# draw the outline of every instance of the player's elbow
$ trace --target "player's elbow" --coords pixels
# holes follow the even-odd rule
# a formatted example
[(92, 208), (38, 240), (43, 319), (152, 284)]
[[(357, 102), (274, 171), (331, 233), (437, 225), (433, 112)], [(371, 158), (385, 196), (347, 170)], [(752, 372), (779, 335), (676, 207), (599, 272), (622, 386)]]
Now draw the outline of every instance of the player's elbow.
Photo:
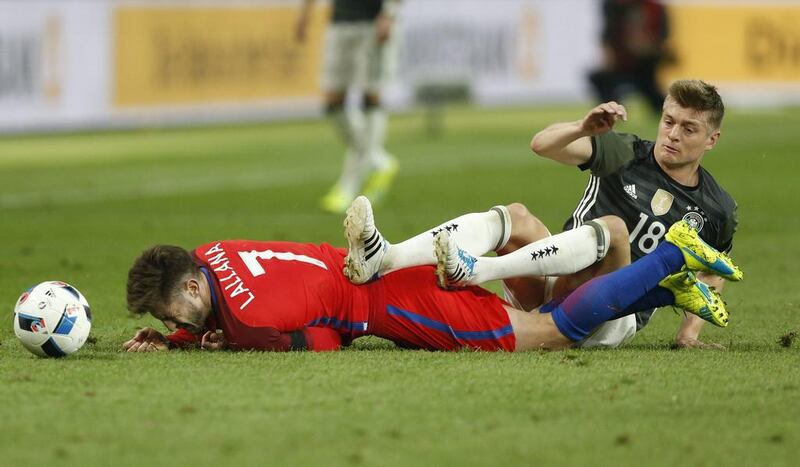
[(546, 139), (547, 139), (542, 133), (544, 132), (539, 132), (535, 134), (530, 143), (530, 148), (534, 154), (545, 158), (552, 159), (553, 157), (550, 146), (547, 144)]
[(543, 150), (543, 147), (540, 136), (541, 133), (536, 133), (533, 137), (530, 142), (530, 148), (532, 152), (538, 155), (541, 155), (541, 151)]

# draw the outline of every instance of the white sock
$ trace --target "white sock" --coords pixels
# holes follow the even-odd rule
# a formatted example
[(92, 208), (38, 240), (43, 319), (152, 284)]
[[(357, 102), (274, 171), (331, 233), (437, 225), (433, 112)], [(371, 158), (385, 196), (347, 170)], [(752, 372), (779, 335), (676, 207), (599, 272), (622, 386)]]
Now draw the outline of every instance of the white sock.
[(366, 159), (365, 146), (365, 119), (362, 111), (350, 112), (343, 108), (332, 113), (331, 117), (335, 128), (346, 145), (345, 156), (340, 176), (337, 185), (347, 194), (354, 198), (360, 192), (365, 172), (369, 163)]
[(386, 169), (391, 163), (391, 158), (387, 153), (384, 146), (385, 144), (386, 130), (388, 118), (386, 111), (380, 107), (372, 107), (366, 111), (365, 116), (365, 142), (367, 155), (371, 169), (376, 170)]
[[(577, 228), (537, 241), (506, 255), (497, 257), (482, 257), (475, 263), (474, 276), (470, 283), (477, 284), (493, 280), (527, 276), (554, 276), (571, 274), (581, 270), (595, 263), (599, 259), (598, 248), (598, 236), (597, 229), (590, 225), (584, 225)], [(608, 234), (602, 234), (604, 238), (599, 241), (603, 243), (608, 242)], [(602, 221), (594, 221), (599, 225)]]
[(502, 248), (507, 242), (511, 232), (510, 217), (504, 206), (498, 206), (487, 212), (466, 214), (451, 220), (398, 244), (391, 244), (382, 262), (381, 273), (385, 274), (394, 270), (415, 266), (436, 264), (436, 259), (433, 247), (433, 240), (436, 233), (444, 229), (448, 230), (459, 246), (474, 256), (481, 256), (491, 251)]

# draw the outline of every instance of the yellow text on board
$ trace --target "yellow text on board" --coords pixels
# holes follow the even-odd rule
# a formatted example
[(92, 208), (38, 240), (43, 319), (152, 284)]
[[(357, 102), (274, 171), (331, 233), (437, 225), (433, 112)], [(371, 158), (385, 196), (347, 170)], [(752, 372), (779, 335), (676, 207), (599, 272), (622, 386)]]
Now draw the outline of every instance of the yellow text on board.
[(322, 37), (328, 13), (325, 8), (317, 8), (304, 43), (296, 42), (294, 30), (299, 8), (290, 6), (240, 7), (187, 7), (170, 8), (148, 7), (119, 7), (115, 13), (115, 79), (114, 104), (120, 107), (227, 102), (316, 96), (319, 91), (320, 57)]
[(800, 4), (767, 4), (762, 5), (714, 4), (710, 5), (674, 4), (669, 9), (671, 23), (670, 42), (676, 55), (677, 63), (666, 71), (665, 76), (669, 80), (681, 77), (694, 77), (716, 82), (745, 83), (766, 82), (800, 82)]

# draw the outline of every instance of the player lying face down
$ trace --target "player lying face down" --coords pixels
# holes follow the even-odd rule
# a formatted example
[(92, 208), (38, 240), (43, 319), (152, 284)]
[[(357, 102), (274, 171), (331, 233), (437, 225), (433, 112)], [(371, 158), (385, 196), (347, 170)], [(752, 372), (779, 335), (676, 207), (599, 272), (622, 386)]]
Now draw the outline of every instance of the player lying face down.
[[(575, 290), (543, 305), (538, 312), (527, 312), (511, 307), (493, 294), (473, 284), (447, 291), (437, 286), (434, 266), (419, 266), (398, 270), (361, 285), (352, 284), (341, 272), (355, 262), (372, 258), (369, 253), (360, 258), (332, 246), (285, 242), (229, 241), (210, 242), (190, 252), (175, 246), (155, 246), (142, 253), (128, 273), (128, 309), (137, 314), (151, 313), (174, 332), (166, 336), (147, 327), (122, 345), (126, 351), (146, 351), (195, 346), (212, 349), (291, 351), (296, 350), (334, 350), (360, 336), (376, 335), (406, 347), (434, 350), (478, 349), (511, 351), (569, 348), (604, 322), (649, 307), (677, 304), (720, 326), (727, 325), (727, 313), (717, 295), (696, 279), (692, 271), (705, 271), (739, 281), (742, 275), (729, 259), (701, 241), (685, 222), (674, 225), (666, 241), (652, 253), (636, 263), (590, 281)], [(458, 254), (459, 247), (448, 244), (448, 248), (437, 249), (445, 263), (454, 251), (467, 263), (485, 260)], [(573, 255), (573, 248), (562, 242), (557, 254)], [(547, 238), (543, 242), (559, 242), (566, 233)], [(378, 234), (372, 243), (383, 241)], [(362, 245), (370, 246), (368, 237)]]

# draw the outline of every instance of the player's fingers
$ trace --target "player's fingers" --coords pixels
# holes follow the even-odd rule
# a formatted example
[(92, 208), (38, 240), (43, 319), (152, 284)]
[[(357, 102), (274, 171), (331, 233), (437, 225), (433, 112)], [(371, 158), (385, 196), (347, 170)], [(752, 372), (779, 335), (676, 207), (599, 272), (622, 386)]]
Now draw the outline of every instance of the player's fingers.
[(127, 350), (128, 351), (134, 351), (146, 341), (143, 340), (131, 339), (123, 344), (123, 349)]
[(611, 102), (604, 103), (600, 106), (604, 111), (604, 112), (612, 115), (617, 116), (625, 120), (627, 119), (627, 114), (626, 109), (622, 105), (617, 103), (613, 101), (609, 101)]
[(618, 116), (619, 114), (622, 120), (627, 122), (628, 117), (626, 108), (622, 105), (618, 105)]
[(216, 332), (206, 332), (201, 341), (201, 347), (205, 349), (212, 350), (221, 350), (224, 346), (224, 342), (221, 336)]
[(605, 103), (601, 104), (601, 108), (605, 113), (612, 114), (616, 114), (617, 110), (616, 105), (617, 107), (617, 104), (613, 102), (608, 102), (610, 103)]
[(606, 115), (608, 115), (606, 111), (599, 107), (593, 110), (587, 116), (584, 121), (584, 125), (590, 126), (601, 125), (605, 124), (606, 120)]
[(205, 349), (209, 347), (210, 341), (211, 331), (206, 331), (201, 338), (201, 348)]
[(604, 104), (600, 104), (591, 110), (587, 116), (587, 118), (591, 118), (603, 115), (603, 114), (607, 113), (604, 107)]
[(219, 344), (217, 343), (210, 342), (206, 342), (203, 348), (206, 350), (211, 350), (209, 351), (218, 350), (219, 348)]
[(169, 348), (166, 344), (160, 341), (156, 341), (151, 343), (154, 349), (154, 350), (159, 351), (168, 350)]

